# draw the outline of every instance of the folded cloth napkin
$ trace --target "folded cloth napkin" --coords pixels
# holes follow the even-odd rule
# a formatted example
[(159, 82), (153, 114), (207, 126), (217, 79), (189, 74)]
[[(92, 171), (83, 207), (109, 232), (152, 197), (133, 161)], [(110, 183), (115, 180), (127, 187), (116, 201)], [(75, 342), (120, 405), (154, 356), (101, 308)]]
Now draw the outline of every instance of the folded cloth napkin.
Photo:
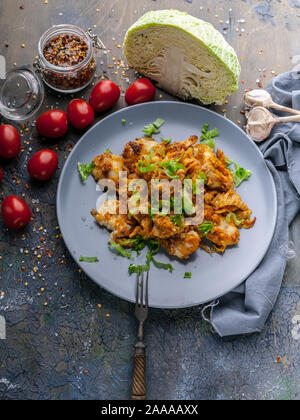
[[(261, 331), (270, 313), (274, 306), (280, 289), (287, 260), (293, 257), (294, 252), (289, 245), (289, 227), (300, 207), (300, 123), (276, 124), (269, 138), (258, 146), (259, 147), (272, 174), (275, 182), (278, 200), (278, 215), (275, 233), (269, 249), (260, 265), (241, 286), (221, 298), (210, 306), (210, 322), (221, 337), (226, 336), (257, 332)], [(288, 72), (275, 77), (267, 87), (268, 91), (277, 103), (300, 110), (300, 74), (293, 72)]]

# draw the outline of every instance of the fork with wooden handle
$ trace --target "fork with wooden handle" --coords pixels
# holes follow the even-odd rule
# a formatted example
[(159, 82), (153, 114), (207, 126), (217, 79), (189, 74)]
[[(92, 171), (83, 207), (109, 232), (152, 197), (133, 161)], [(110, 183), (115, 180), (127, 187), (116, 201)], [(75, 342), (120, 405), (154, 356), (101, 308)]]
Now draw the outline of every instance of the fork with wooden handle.
[(134, 361), (133, 376), (133, 382), (131, 396), (132, 400), (146, 400), (146, 347), (142, 340), (144, 339), (143, 328), (144, 322), (146, 321), (148, 314), (148, 287), (149, 271), (147, 271), (146, 277), (146, 281), (144, 281), (144, 272), (137, 276), (136, 302), (135, 309), (135, 315), (139, 323), (138, 334), (138, 341), (135, 347)]

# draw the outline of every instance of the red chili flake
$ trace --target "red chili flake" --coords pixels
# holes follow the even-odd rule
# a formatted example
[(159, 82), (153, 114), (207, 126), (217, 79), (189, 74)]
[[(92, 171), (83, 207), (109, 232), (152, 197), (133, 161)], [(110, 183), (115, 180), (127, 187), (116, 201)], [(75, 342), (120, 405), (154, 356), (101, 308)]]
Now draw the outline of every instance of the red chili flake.
[(245, 115), (245, 111), (244, 110), (240, 110), (240, 113), (243, 115)]
[(51, 250), (47, 249), (44, 251), (46, 252), (48, 256), (52, 257), (53, 256), (53, 252)]
[(259, 87), (262, 87), (263, 86), (261, 80), (258, 84)]
[(26, 268), (27, 267), (22, 266), (21, 269), (22, 272), (24, 272)]
[(277, 358), (277, 363), (281, 363), (281, 357), (279, 355)]

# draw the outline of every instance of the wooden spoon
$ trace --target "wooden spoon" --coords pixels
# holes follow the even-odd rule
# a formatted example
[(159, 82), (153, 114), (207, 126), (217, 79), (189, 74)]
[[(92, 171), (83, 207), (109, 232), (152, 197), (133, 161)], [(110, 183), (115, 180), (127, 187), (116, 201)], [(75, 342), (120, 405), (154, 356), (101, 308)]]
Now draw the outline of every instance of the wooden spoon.
[(281, 111), (286, 112), (293, 114), (300, 115), (300, 111), (287, 107), (278, 104), (274, 102), (271, 96), (266, 90), (260, 89), (255, 89), (248, 92), (246, 92), (244, 96), (245, 104), (250, 107), (257, 106), (261, 106), (267, 108), (273, 108)]
[(281, 123), (296, 122), (300, 122), (300, 115), (290, 116), (292, 117), (281, 117), (275, 118), (272, 113), (265, 108), (260, 106), (258, 106), (249, 111), (246, 116), (248, 120), (247, 124), (246, 129), (247, 134), (256, 142), (261, 142), (268, 138), (274, 125)]

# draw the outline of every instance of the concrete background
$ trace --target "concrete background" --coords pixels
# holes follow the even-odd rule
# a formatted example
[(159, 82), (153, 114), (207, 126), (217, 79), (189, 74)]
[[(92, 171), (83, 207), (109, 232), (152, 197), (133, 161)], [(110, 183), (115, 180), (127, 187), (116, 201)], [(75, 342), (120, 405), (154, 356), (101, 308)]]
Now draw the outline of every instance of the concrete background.
[[(23, 150), (18, 159), (11, 162), (0, 162), (5, 174), (0, 190), (1, 198), (11, 194), (23, 195), (33, 211), (34, 221), (21, 233), (10, 232), (0, 223), (0, 315), (6, 319), (6, 340), (0, 340), (0, 399), (128, 399), (130, 395), (132, 371), (132, 357), (137, 328), (131, 305), (102, 290), (80, 272), (68, 253), (58, 230), (55, 209), (55, 196), (60, 170), (50, 182), (43, 184), (32, 181), (27, 174), (26, 163), (33, 152), (43, 147), (52, 147), (58, 152), (61, 167), (80, 135), (71, 129), (66, 137), (55, 144), (40, 141), (29, 121), (24, 126), (16, 125), (23, 131), (22, 138)], [(140, 15), (151, 9), (176, 8), (213, 23), (233, 46), (241, 60), (242, 71), (240, 88), (226, 106), (213, 108), (243, 127), (242, 98), (245, 87), (265, 86), (274, 75), (292, 69), (300, 52), (299, 44), (300, 28), (300, 3), (296, 0), (243, 1), (173, 0), (129, 0), (93, 1), (49, 0), (47, 4), (42, 0), (0, 0), (0, 54), (6, 58), (8, 68), (33, 62), (41, 34), (53, 24), (70, 23), (86, 28), (95, 26), (109, 50), (108, 61), (109, 68), (103, 65), (97, 70), (100, 77), (103, 71), (124, 89), (136, 77), (132, 70), (124, 76), (114, 63), (122, 56), (121, 44), (126, 30)], [(244, 336), (221, 339), (201, 317), (201, 307), (172, 311), (151, 310), (145, 329), (148, 355), (147, 383), (149, 399), (300, 399), (299, 365), (300, 313), (300, 301), (299, 256), (288, 264), (278, 301), (262, 333)], [(51, 105), (65, 110), (69, 98), (47, 92), (44, 108)], [(296, 218), (291, 228), (291, 236), (296, 253), (300, 250), (300, 219)], [(157, 100), (170, 98), (164, 93), (158, 93)], [(80, 95), (88, 99), (90, 88)], [(124, 106), (123, 96), (117, 107)]]

